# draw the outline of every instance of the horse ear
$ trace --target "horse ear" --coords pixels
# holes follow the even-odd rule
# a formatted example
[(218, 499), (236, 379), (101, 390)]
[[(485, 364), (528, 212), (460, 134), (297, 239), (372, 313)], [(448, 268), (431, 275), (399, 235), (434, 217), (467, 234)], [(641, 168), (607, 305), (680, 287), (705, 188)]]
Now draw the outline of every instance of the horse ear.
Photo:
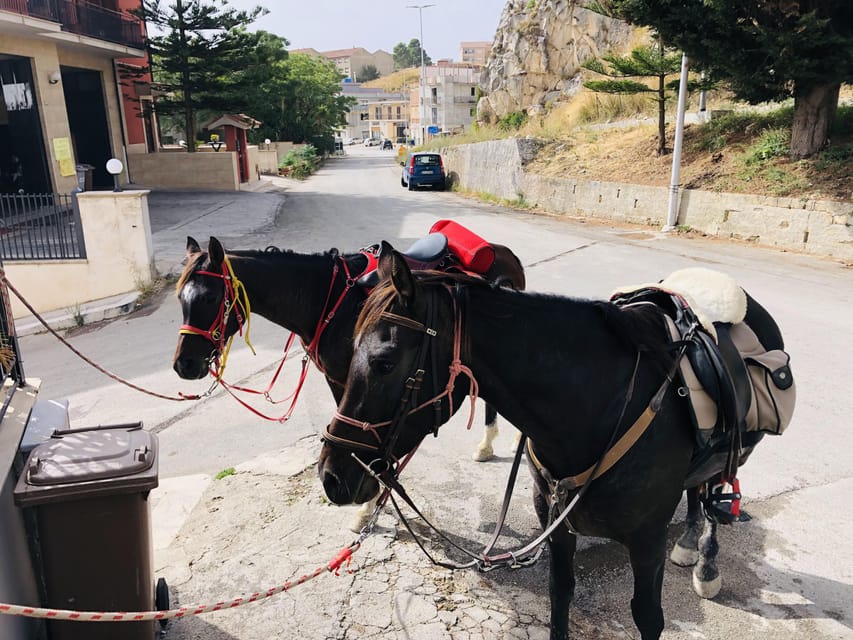
[(201, 253), (201, 249), (199, 244), (192, 236), (187, 236), (187, 241), (186, 250), (188, 256), (192, 256), (195, 254)]
[(386, 241), (382, 241), (379, 256), (379, 263), (377, 267), (381, 279), (385, 280), (390, 278), (402, 303), (408, 306), (414, 301), (415, 293), (415, 282), (405, 258)]
[(224, 262), (225, 252), (220, 242), (215, 237), (211, 236), (209, 240), (208, 249), (208, 256), (211, 264), (220, 265)]

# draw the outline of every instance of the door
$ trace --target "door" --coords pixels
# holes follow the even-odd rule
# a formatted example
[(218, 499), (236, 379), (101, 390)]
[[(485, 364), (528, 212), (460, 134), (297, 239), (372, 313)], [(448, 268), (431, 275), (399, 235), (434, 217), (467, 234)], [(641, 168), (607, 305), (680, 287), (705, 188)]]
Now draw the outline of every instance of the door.
[(78, 164), (87, 164), (93, 166), (92, 183), (94, 189), (111, 189), (114, 184), (113, 178), (106, 170), (106, 162), (113, 156), (106, 113), (102, 75), (99, 71), (67, 67), (61, 67), (62, 81), (75, 161)]
[(0, 55), (0, 194), (27, 193), (46, 193), (52, 192), (35, 88), (33, 84), (31, 62), (28, 58)]

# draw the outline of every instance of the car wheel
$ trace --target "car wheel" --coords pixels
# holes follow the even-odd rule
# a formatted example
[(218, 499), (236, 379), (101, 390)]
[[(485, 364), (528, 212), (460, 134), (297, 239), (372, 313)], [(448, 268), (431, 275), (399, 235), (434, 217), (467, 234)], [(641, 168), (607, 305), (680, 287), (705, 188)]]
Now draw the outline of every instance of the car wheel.
[(446, 180), (443, 180), (437, 184), (436, 188), (441, 191), (445, 191), (446, 189)]
[(414, 188), (414, 186), (410, 179), (407, 185), (409, 191), (412, 191)]
[(407, 185), (406, 181), (401, 177), (401, 186), (405, 188)]

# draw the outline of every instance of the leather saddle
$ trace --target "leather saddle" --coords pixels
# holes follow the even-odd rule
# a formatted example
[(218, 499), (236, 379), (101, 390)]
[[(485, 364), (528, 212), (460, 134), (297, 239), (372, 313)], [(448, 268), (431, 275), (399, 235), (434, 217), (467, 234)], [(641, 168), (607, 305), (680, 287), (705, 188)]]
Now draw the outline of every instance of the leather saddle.
[[(702, 387), (717, 406), (717, 416), (711, 433), (697, 428), (697, 443), (700, 449), (710, 446), (713, 441), (723, 438), (728, 441), (726, 435), (742, 431), (752, 397), (751, 385), (745, 362), (732, 340), (729, 330), (732, 325), (715, 321), (716, 340), (702, 327), (693, 311), (681, 297), (653, 287), (649, 287), (630, 292), (614, 300), (615, 304), (624, 305), (639, 303), (652, 303), (671, 319), (677, 330), (677, 337), (673, 337), (674, 342), (688, 336), (686, 356)], [(698, 327), (691, 334), (690, 327)]]
[[(416, 240), (410, 247), (401, 253), (412, 270), (442, 270), (448, 267), (452, 259), (448, 244), (448, 239), (444, 234), (435, 232)], [(368, 266), (364, 274), (357, 279), (357, 284), (369, 291), (379, 283), (379, 276), (376, 268), (380, 247), (379, 243), (361, 250), (369, 257)]]

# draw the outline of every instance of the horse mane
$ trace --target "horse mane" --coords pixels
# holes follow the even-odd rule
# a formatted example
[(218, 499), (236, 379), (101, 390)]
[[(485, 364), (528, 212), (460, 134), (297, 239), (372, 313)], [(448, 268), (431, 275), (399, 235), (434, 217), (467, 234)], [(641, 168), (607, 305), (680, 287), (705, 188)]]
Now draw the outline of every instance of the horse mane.
[[(381, 281), (371, 292), (367, 298), (357, 320), (354, 332), (356, 343), (362, 333), (369, 330), (375, 326), (381, 318), (381, 314), (389, 309), (397, 292), (390, 278)], [(491, 289), (495, 288), (491, 283), (481, 277), (458, 273), (427, 270), (423, 271), (413, 271), (412, 274), (421, 285), (467, 285), (485, 287)]]
[[(301, 254), (297, 253), (291, 249), (284, 249), (271, 245), (263, 249), (246, 249), (227, 251), (225, 255), (229, 257), (254, 258), (274, 258), (283, 256), (292, 257), (304, 256), (308, 257), (327, 256), (334, 259), (340, 255), (339, 250), (333, 247), (328, 251), (311, 254)], [(193, 259), (188, 259), (184, 268), (176, 283), (176, 294), (180, 295), (181, 290), (195, 270), (208, 255), (207, 250), (194, 255)], [(351, 254), (344, 254), (345, 257)]]

